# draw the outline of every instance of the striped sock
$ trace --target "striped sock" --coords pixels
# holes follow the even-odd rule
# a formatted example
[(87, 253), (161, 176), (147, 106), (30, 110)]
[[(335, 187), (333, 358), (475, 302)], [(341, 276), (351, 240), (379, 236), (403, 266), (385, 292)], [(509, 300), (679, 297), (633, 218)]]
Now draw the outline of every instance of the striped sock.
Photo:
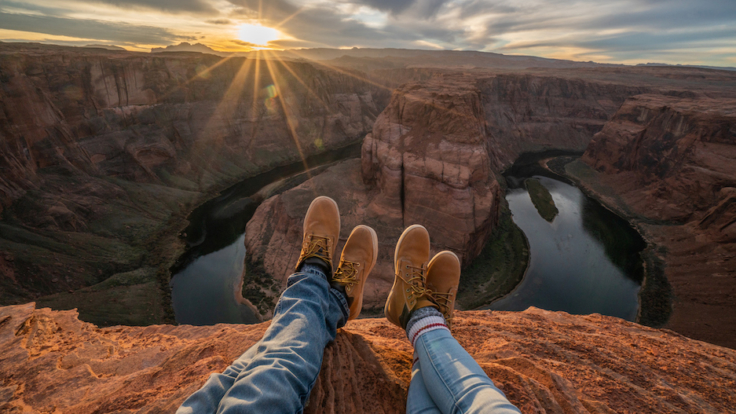
[(441, 312), (433, 307), (426, 307), (415, 310), (412, 314), (406, 328), (407, 337), (414, 347), (419, 337), (425, 333), (439, 329), (449, 329)]

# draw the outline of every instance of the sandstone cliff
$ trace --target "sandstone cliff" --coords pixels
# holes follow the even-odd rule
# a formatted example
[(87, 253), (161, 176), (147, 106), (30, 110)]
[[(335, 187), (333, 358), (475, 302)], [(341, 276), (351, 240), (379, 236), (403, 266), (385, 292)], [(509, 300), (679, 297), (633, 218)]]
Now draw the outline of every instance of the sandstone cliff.
[[(524, 413), (725, 413), (736, 407), (736, 351), (689, 339), (669, 331), (653, 329), (601, 315), (577, 316), (531, 308), (521, 313), (479, 311), (458, 313), (454, 335), (493, 380)], [(40, 412), (106, 413), (111, 412), (170, 413), (213, 372), (220, 372), (261, 337), (268, 324), (250, 325), (115, 327), (101, 329), (78, 320), (75, 311), (52, 311), (29, 304), (0, 308), (0, 411), (7, 413)], [(404, 413), (409, 382), (412, 350), (403, 333), (382, 318), (352, 321), (338, 335), (337, 340), (326, 348), (321, 372), (311, 396), (306, 413)]]
[(658, 95), (643, 95), (629, 99), (591, 143), (582, 160), (595, 171), (586, 170), (581, 164), (568, 166), (568, 171), (579, 178), (582, 184), (635, 223), (657, 250), (664, 263), (664, 273), (672, 286), (674, 300), (672, 317), (666, 326), (688, 336), (736, 348), (736, 141), (736, 99), (681, 98)]
[[(353, 143), (367, 133), (389, 97), (386, 89), (341, 72), (307, 64), (220, 58), (201, 54), (175, 54), (167, 56), (33, 45), (3, 45), (0, 49), (0, 171), (0, 251), (0, 303), (18, 303), (52, 293), (74, 291), (120, 274), (141, 270), (137, 293), (119, 292), (101, 297), (95, 292), (87, 292), (96, 306), (85, 306), (66, 294), (49, 299), (54, 306), (83, 307), (84, 315), (101, 322), (142, 324), (160, 322), (167, 304), (156, 278), (165, 286), (169, 266), (181, 252), (176, 238), (189, 211), (216, 191), (241, 179), (309, 155)], [(142, 309), (143, 315), (127, 320), (124, 308)], [(137, 296), (146, 297), (141, 303), (127, 301)], [(120, 300), (120, 310), (107, 306)], [(130, 278), (123, 276), (122, 285), (131, 285)], [(96, 310), (97, 304), (109, 310)]]
[[(728, 200), (736, 186), (736, 100), (712, 99), (682, 99), (653, 95), (644, 95), (629, 99), (591, 144), (582, 160), (599, 171), (611, 175), (626, 175), (628, 179), (633, 179), (641, 190), (634, 207), (641, 211), (646, 211), (648, 217), (659, 220), (681, 222), (700, 220), (704, 224), (724, 220), (721, 226), (706, 226), (716, 239), (736, 242), (736, 224), (720, 217), (730, 213)], [(736, 209), (729, 214), (736, 219)]]
[(431, 82), (407, 85), (396, 90), (389, 105), (377, 119), (372, 133), (365, 136), (361, 160), (363, 180), (369, 191), (378, 190), (378, 195), (369, 214), (383, 217), (383, 222), (392, 217), (394, 230), (388, 237), (395, 238), (407, 226), (417, 223), (427, 227), (437, 249), (453, 249), (463, 261), (470, 261), (478, 254), (489, 234), (496, 217), (501, 192), (492, 170), (488, 147), (488, 137), (480, 92), (468, 78), (446, 76)]
[(524, 74), (500, 74), (493, 77), (479, 79), (477, 84), (481, 97), (489, 132), (489, 142), (494, 156), (495, 168), (499, 171), (509, 166), (524, 152), (538, 152), (553, 149), (557, 150), (584, 151), (594, 134), (598, 132), (628, 97), (653, 90), (646, 82), (631, 84), (604, 82), (598, 80), (572, 79), (559, 76), (544, 76)]

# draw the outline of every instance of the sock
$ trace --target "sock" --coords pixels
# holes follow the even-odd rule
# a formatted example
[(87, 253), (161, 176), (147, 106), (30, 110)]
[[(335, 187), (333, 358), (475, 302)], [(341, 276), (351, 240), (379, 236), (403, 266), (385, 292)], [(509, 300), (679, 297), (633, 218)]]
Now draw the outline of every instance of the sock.
[(433, 307), (429, 306), (413, 311), (407, 324), (406, 331), (407, 337), (414, 347), (420, 336), (433, 330), (442, 329), (449, 329), (441, 312)]
[(312, 257), (305, 259), (302, 265), (302, 270), (305, 265), (310, 265), (314, 266), (319, 267), (322, 272), (327, 276), (331, 275), (332, 270), (328, 264), (323, 260), (319, 258), (315, 257)]
[[(335, 284), (330, 283), (331, 286), (330, 291), (336, 297), (340, 303), (343, 316), (343, 321), (338, 327), (342, 327), (348, 321), (350, 314), (350, 303), (345, 291), (344, 287), (338, 285), (339, 289), (335, 287)], [(307, 259), (300, 268), (299, 271), (306, 273), (319, 273), (323, 278), (329, 282), (330, 278), (325, 270), (326, 264), (323, 260), (317, 259), (324, 265), (312, 264), (308, 262), (311, 259)]]
[(308, 273), (306, 272), (312, 273), (316, 272), (320, 274), (327, 280), (329, 280), (329, 279), (326, 273), (324, 266), (315, 265), (315, 264), (304, 263), (300, 268), (300, 272)]
[(332, 272), (327, 263), (323, 260), (315, 257), (312, 257), (305, 260), (300, 270), (304, 270), (307, 265), (314, 266), (318, 268), (326, 275), (329, 282), (332, 288), (338, 290), (343, 296), (347, 297), (345, 287), (339, 284), (332, 282), (331, 277)]

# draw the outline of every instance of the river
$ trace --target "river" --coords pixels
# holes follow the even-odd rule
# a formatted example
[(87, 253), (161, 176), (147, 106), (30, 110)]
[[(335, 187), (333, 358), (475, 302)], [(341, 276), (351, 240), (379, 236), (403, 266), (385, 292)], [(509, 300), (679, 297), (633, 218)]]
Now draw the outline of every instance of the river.
[[(515, 222), (527, 236), (530, 248), (530, 262), (523, 280), (511, 293), (491, 303), (488, 309), (518, 311), (530, 306), (579, 314), (599, 313), (636, 321), (638, 309), (638, 294), (643, 272), (639, 253), (645, 246), (644, 241), (626, 222), (586, 196), (570, 183), (534, 163), (513, 166), (505, 175), (509, 188), (506, 197)], [(177, 322), (184, 324), (205, 325), (220, 323), (254, 323), (259, 321), (252, 309), (244, 304), (240, 291), (246, 253), (243, 242), (246, 224), (264, 199), (298, 185), (335, 162), (360, 156), (360, 143), (326, 153), (255, 176), (227, 189), (192, 212), (189, 217), (190, 224), (183, 235), (188, 248), (172, 270), (172, 301)], [(551, 194), (559, 213), (552, 222), (547, 222), (537, 212), (523, 183), (526, 178), (536, 178)]]
[[(505, 175), (509, 188), (506, 197), (515, 222), (527, 236), (530, 249), (530, 261), (522, 282), (509, 294), (491, 303), (489, 309), (511, 311), (520, 311), (532, 306), (548, 310), (568, 312), (574, 314), (586, 314), (597, 313), (636, 321), (639, 307), (638, 294), (642, 282), (643, 268), (640, 253), (646, 245), (643, 239), (628, 223), (585, 195), (565, 179), (550, 173), (538, 164), (514, 167)], [(559, 212), (550, 223), (540, 216), (523, 184), (527, 178), (535, 178), (549, 191)]]
[(336, 162), (360, 156), (362, 141), (349, 146), (325, 152), (295, 163), (282, 166), (245, 180), (225, 190), (193, 211), (188, 218), (190, 223), (183, 235), (187, 248), (172, 269), (171, 292), (176, 321), (181, 324), (208, 325), (219, 323), (255, 323), (259, 321), (252, 308), (244, 304), (239, 289), (244, 272), (246, 251), (244, 243), (246, 225), (264, 199), (297, 186)]

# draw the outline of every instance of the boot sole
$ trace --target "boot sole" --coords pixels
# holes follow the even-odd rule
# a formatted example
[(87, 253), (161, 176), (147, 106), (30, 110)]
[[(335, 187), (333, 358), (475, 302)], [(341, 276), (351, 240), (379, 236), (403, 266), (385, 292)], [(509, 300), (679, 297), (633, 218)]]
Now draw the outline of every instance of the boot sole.
[(398, 252), (398, 248), (403, 240), (406, 234), (412, 229), (420, 227), (426, 229), (421, 225), (416, 224), (406, 228), (402, 234), (397, 242), (395, 250), (394, 259), (394, 270), (395, 268), (394, 282), (391, 290), (388, 296), (386, 304), (384, 308), (384, 314), (387, 319), (391, 322), (398, 326), (402, 326), (398, 321), (394, 321), (389, 318), (387, 306), (391, 299), (393, 295), (396, 288), (398, 282), (396, 274), (398, 266), (397, 262)]
[(364, 271), (364, 275), (361, 279), (359, 287), (360, 292), (360, 296), (358, 300), (358, 312), (353, 316), (352, 314), (347, 320), (352, 320), (358, 317), (362, 309), (364, 293), (364, 286), (367, 279), (370, 273), (375, 266), (377, 262), (378, 248), (378, 242), (377, 235), (374, 229), (368, 226), (360, 225), (356, 227), (364, 227), (371, 231), (372, 236), (373, 248), (373, 257), (371, 266)]

